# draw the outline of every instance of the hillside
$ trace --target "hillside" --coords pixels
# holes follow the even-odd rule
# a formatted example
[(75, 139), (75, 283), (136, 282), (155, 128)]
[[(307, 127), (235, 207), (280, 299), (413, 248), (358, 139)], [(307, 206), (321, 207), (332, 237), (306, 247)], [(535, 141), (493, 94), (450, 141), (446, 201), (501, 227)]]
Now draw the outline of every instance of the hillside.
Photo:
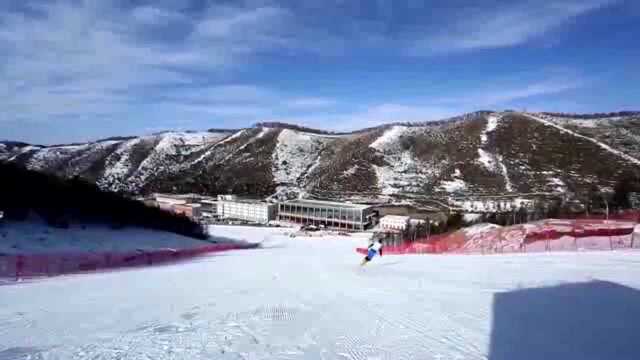
[(158, 191), (168, 192), (233, 193), (261, 196), (295, 196), (312, 194), (329, 197), (344, 197), (356, 194), (369, 198), (425, 195), (443, 198), (456, 195), (580, 191), (595, 185), (610, 190), (623, 173), (640, 171), (640, 114), (631, 112), (581, 116), (543, 113), (539, 114), (481, 111), (437, 122), (392, 124), (348, 133), (331, 133), (278, 123), (266, 123), (235, 131), (215, 130), (204, 132), (166, 132), (142, 137), (116, 138), (84, 144), (42, 147), (19, 143), (0, 143), (0, 159), (64, 177), (79, 177), (95, 183), (102, 189), (130, 194), (142, 194)]
[[(118, 230), (125, 227), (140, 228), (170, 232), (194, 238), (205, 239), (209, 236), (201, 225), (185, 217), (147, 206), (141, 202), (127, 198), (115, 193), (101, 190), (94, 184), (89, 183), (79, 178), (65, 179), (49, 174), (26, 169), (14, 164), (0, 163), (0, 209), (3, 213), (3, 220), (7, 223), (39, 223), (43, 221), (50, 227), (60, 229), (68, 229), (79, 226), (96, 225)], [(2, 232), (3, 239), (8, 234)]]

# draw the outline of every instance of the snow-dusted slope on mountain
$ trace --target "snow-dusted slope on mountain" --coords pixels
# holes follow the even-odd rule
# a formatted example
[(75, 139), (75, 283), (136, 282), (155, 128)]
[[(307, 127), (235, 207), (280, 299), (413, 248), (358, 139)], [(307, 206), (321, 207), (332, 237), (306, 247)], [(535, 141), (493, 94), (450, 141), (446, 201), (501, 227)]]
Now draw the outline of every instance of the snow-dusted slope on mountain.
[(277, 143), (273, 156), (273, 168), (272, 170), (275, 183), (289, 185), (303, 185), (302, 183), (306, 174), (314, 170), (314, 167), (318, 165), (321, 158), (321, 154), (325, 147), (335, 141), (336, 137), (305, 133), (299, 131), (287, 129), (283, 129), (278, 136)]
[(601, 147), (604, 145), (612, 149), (623, 153), (634, 159), (640, 159), (640, 113), (630, 113), (625, 115), (617, 114), (602, 115), (585, 118), (546, 114), (528, 114), (540, 119), (545, 120), (575, 133), (592, 139), (598, 142)]
[(624, 173), (640, 171), (640, 119), (635, 114), (606, 118), (580, 119), (540, 114), (478, 112), (447, 120), (431, 123), (387, 125), (348, 134), (332, 135), (284, 126), (255, 127), (233, 131), (201, 132), (169, 132), (139, 137), (108, 140), (85, 144), (45, 147), (5, 142), (0, 143), (0, 158), (66, 177), (79, 176), (96, 183), (104, 189), (136, 194), (157, 191), (196, 192), (213, 194), (230, 192), (262, 196), (276, 194), (313, 194), (338, 198), (359, 194), (366, 197), (389, 196), (408, 194), (445, 196), (478, 193), (500, 194), (507, 193), (573, 191), (594, 185), (610, 189)]
[(411, 145), (405, 142), (418, 136), (428, 136), (430, 129), (423, 127), (411, 127), (398, 125), (390, 128), (371, 144), (370, 147), (381, 153), (384, 159), (384, 165), (380, 166), (374, 166), (376, 173), (379, 188), (383, 194), (387, 195), (396, 194), (404, 192), (418, 192), (422, 190), (421, 185), (437, 174), (439, 170), (438, 164), (430, 164), (423, 162), (417, 158), (415, 151), (412, 151)]
[[(498, 155), (502, 157), (514, 189), (520, 192), (529, 191), (558, 191), (559, 189), (573, 191), (584, 189), (592, 184), (604, 188), (612, 188), (617, 180), (627, 172), (638, 172), (638, 163), (635, 158), (630, 157), (594, 138), (577, 133), (553, 122), (529, 114), (505, 113), (502, 117), (493, 137), (489, 136), (489, 144), (495, 147)], [(592, 131), (599, 132), (600, 128)]]
[(508, 192), (513, 192), (513, 187), (509, 178), (508, 172), (501, 155), (492, 152), (484, 149), (488, 141), (488, 135), (496, 130), (498, 123), (502, 118), (502, 115), (496, 114), (487, 115), (487, 123), (485, 128), (482, 132), (480, 138), (480, 146), (478, 149), (478, 161), (484, 165), (486, 169), (492, 172), (500, 172), (504, 179), (505, 190)]

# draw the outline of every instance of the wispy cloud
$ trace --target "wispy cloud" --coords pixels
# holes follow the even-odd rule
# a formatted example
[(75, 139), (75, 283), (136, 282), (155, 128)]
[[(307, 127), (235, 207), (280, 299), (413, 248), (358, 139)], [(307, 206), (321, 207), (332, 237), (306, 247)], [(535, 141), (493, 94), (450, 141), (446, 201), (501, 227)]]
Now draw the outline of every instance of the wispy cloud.
[(523, 77), (529, 77), (533, 80), (528, 80), (498, 79), (486, 85), (482, 85), (475, 89), (471, 89), (465, 93), (450, 97), (443, 97), (431, 100), (437, 103), (444, 104), (472, 105), (478, 107), (482, 107), (507, 106), (520, 101), (526, 102), (532, 98), (556, 95), (580, 88), (588, 84), (592, 81), (575, 73), (569, 69), (565, 69), (566, 74), (558, 74), (554, 71), (550, 72), (540, 72), (533, 74), (522, 74)]
[(407, 51), (413, 55), (429, 55), (465, 51), (509, 47), (524, 44), (565, 24), (569, 24), (573, 19), (596, 9), (612, 4), (618, 0), (553, 0), (549, 1), (519, 1), (497, 7), (487, 7), (480, 4), (478, 8), (461, 9), (451, 24), (440, 31), (436, 31), (414, 41)]
[[(159, 0), (140, 6), (122, 0), (25, 0), (0, 5), (0, 125), (28, 121), (34, 126), (66, 122), (97, 129), (126, 123), (130, 128), (144, 129), (159, 121), (163, 127), (196, 119), (205, 126), (242, 121), (242, 125), (272, 118), (287, 118), (331, 128), (356, 128), (398, 121), (421, 121), (437, 119), (480, 107), (495, 107), (566, 91), (581, 86), (580, 78), (540, 75), (522, 81), (492, 82), (490, 75), (484, 76), (485, 87), (448, 89), (451, 96), (436, 99), (394, 98), (377, 75), (369, 84), (381, 83), (381, 88), (362, 89), (369, 79), (352, 74), (366, 68), (373, 75), (383, 63), (378, 58), (405, 65), (415, 59), (406, 59), (407, 54), (425, 55), (507, 47), (525, 44), (616, 0), (555, 0), (551, 2), (520, 0), (502, 6), (474, 5), (454, 11), (436, 6), (430, 7), (419, 1), (410, 6), (393, 1), (316, 2), (312, 1), (254, 0), (215, 2)], [(310, 86), (300, 86), (300, 76), (309, 75)], [(293, 72), (281, 71), (290, 65)], [(424, 82), (433, 81), (425, 74)], [(282, 73), (269, 73), (276, 68)]]
[(298, 124), (327, 130), (350, 131), (391, 123), (402, 122), (420, 122), (437, 120), (452, 116), (459, 114), (462, 108), (458, 106), (449, 106), (404, 104), (400, 102), (387, 102), (362, 106), (355, 110), (316, 114), (301, 114), (300, 116), (278, 117), (269, 118), (268, 121), (274, 121)]
[(185, 16), (179, 12), (171, 10), (153, 6), (140, 6), (135, 8), (131, 11), (131, 15), (136, 22), (140, 24), (151, 25), (158, 25), (173, 21), (186, 21)]
[[(45, 121), (70, 117), (111, 114), (115, 118), (135, 114), (142, 107), (174, 106), (178, 109), (188, 109), (206, 114), (230, 115), (235, 108), (237, 116), (257, 113), (254, 109), (235, 105), (275, 102), (284, 107), (322, 106), (318, 98), (309, 99), (254, 85), (211, 85), (208, 78), (226, 72), (261, 52), (288, 45), (286, 30), (292, 14), (279, 6), (250, 7), (242, 5), (210, 5), (199, 16), (187, 16), (178, 9), (156, 6), (120, 7), (116, 1), (92, 2), (61, 1), (52, 3), (27, 2), (28, 12), (0, 11), (0, 50), (7, 60), (0, 62), (0, 75), (3, 85), (0, 89), (0, 122), (22, 118), (34, 121)], [(206, 109), (206, 106), (218, 106), (218, 110)], [(203, 72), (211, 75), (202, 79)]]
[(294, 98), (288, 101), (286, 105), (291, 108), (296, 109), (315, 109), (329, 107), (334, 105), (337, 103), (334, 99), (318, 97), (303, 97), (299, 98)]
[(447, 96), (426, 98), (394, 99), (390, 101), (365, 105), (350, 110), (346, 109), (336, 112), (309, 115), (305, 114), (295, 117), (274, 118), (273, 121), (292, 122), (325, 129), (348, 131), (390, 123), (417, 122), (425, 122), (443, 119), (469, 112), (486, 109), (499, 111), (508, 108), (529, 108), (533, 104), (538, 110), (541, 99), (557, 104), (559, 94), (577, 89), (590, 83), (590, 80), (580, 76), (570, 69), (544, 71), (519, 75), (532, 80), (508, 79), (499, 79), (489, 84), (479, 86)]
[(377, 104), (370, 107), (363, 111), (352, 114), (345, 117), (345, 121), (338, 124), (337, 126), (344, 129), (354, 129), (374, 126), (387, 123), (400, 122), (416, 122), (431, 121), (440, 119), (455, 115), (461, 109), (458, 107), (447, 107), (428, 104), (424, 104), (420, 105), (396, 103), (391, 102), (387, 103)]

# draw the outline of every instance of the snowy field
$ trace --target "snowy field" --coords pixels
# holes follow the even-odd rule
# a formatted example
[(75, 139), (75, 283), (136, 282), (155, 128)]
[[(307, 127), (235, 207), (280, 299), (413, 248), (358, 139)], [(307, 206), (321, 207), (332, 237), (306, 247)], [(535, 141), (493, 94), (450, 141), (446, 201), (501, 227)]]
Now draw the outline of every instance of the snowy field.
[(287, 236), (286, 230), (237, 227), (214, 227), (217, 236), (263, 242), (263, 249), (228, 252), (174, 265), (82, 275), (66, 276), (0, 287), (0, 359), (447, 359), (565, 359), (640, 359), (640, 252), (624, 251), (491, 255), (444, 255), (385, 256), (362, 268), (358, 264), (361, 258), (353, 249), (366, 243), (364, 236), (309, 238)]

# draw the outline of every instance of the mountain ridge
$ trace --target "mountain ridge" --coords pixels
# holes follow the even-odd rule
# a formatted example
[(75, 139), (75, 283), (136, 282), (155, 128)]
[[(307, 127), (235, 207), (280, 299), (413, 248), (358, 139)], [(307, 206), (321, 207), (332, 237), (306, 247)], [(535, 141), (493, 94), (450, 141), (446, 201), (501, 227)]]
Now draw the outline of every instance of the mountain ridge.
[(602, 117), (544, 113), (478, 111), (434, 122), (418, 123), (395, 123), (344, 133), (324, 131), (287, 123), (260, 123), (245, 129), (195, 132), (191, 131), (171, 131), (135, 137), (117, 137), (94, 142), (60, 146), (35, 146), (22, 143), (0, 143), (0, 159), (21, 164), (30, 169), (48, 172), (64, 177), (79, 177), (95, 183), (103, 189), (135, 195), (159, 191), (215, 194), (229, 192), (257, 196), (291, 197), (323, 194), (338, 198), (348, 198), (355, 194), (368, 194), (362, 199), (383, 198), (395, 200), (404, 196), (424, 195), (444, 198), (474, 194), (515, 194), (529, 192), (579, 192), (595, 186), (604, 190), (611, 189), (622, 175), (640, 172), (640, 112), (609, 113)]

